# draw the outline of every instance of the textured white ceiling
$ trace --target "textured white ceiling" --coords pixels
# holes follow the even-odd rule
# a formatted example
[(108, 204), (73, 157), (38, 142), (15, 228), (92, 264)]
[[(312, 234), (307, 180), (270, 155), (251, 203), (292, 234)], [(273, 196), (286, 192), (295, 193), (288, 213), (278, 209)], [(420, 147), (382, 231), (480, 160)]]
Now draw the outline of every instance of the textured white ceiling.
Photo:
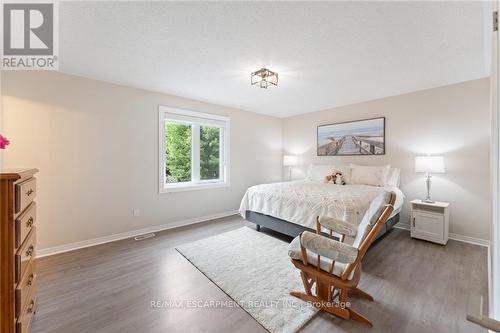
[[(489, 42), (491, 38), (489, 4), (485, 2), (60, 2), (60, 71), (139, 88), (157, 91), (281, 117), (303, 113), (489, 76)], [(279, 74), (279, 86), (265, 90), (250, 85), (250, 73), (264, 65)]]

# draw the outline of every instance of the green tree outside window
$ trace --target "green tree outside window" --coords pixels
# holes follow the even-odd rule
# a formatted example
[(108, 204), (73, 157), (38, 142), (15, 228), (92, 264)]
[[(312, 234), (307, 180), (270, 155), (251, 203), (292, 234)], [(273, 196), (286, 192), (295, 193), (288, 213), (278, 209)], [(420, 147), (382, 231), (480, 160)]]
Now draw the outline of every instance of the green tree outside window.
[(215, 179), (219, 179), (220, 167), (219, 169), (220, 157), (220, 129), (212, 127), (200, 126), (200, 178), (203, 180)]
[(166, 123), (166, 179), (167, 183), (184, 182), (191, 181), (191, 126), (173, 123)]
[[(192, 126), (174, 123), (166, 123), (166, 183), (188, 182), (192, 180), (192, 172), (191, 168), (192, 160)], [(220, 139), (221, 129), (216, 127), (200, 126), (200, 180), (220, 179)]]

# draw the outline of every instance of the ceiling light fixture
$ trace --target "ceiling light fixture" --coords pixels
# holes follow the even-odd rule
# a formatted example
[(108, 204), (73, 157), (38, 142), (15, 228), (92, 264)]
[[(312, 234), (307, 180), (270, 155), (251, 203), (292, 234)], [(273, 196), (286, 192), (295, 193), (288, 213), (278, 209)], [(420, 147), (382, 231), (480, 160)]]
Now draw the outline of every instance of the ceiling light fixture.
[(269, 85), (272, 85), (277, 86), (278, 82), (278, 73), (276, 73), (270, 70), (265, 68), (262, 68), (259, 70), (251, 73), (251, 85), (257, 85), (261, 88), (267, 89)]

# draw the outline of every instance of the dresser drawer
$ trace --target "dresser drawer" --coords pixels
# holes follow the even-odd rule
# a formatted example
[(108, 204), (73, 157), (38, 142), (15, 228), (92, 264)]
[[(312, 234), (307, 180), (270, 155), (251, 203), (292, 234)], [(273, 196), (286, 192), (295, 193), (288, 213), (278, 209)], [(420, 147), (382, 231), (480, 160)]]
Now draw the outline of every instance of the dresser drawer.
[(36, 227), (33, 227), (26, 240), (23, 244), (19, 249), (15, 255), (15, 282), (17, 283), (21, 280), (24, 275), (29, 264), (35, 256), (36, 242)]
[(36, 288), (37, 282), (36, 265), (36, 261), (34, 260), (27, 266), (26, 273), (23, 277), (21, 281), (17, 286), (15, 290), (15, 301), (16, 317), (20, 316), (22, 310), (26, 307), (27, 303), (29, 297), (32, 296), (33, 292)]
[(36, 179), (33, 177), (21, 183), (15, 185), (15, 210), (17, 214), (22, 211), (32, 202), (36, 195)]
[(28, 207), (15, 221), (15, 249), (17, 249), (21, 246), (28, 235), (33, 228), (36, 221), (36, 202), (32, 202)]
[(33, 315), (36, 311), (37, 301), (37, 290), (35, 285), (28, 299), (29, 300), (26, 307), (22, 311), (16, 322), (16, 333), (26, 333), (31, 331), (31, 324)]

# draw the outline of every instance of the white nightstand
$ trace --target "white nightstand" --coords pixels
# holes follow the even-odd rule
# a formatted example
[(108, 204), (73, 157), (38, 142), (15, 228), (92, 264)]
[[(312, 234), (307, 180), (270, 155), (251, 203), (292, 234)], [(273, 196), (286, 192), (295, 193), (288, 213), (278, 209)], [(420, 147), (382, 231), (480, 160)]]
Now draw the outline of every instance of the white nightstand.
[(449, 203), (443, 202), (426, 203), (421, 200), (413, 200), (411, 203), (411, 216), (410, 225), (411, 237), (426, 240), (444, 245), (448, 242), (449, 219)]

